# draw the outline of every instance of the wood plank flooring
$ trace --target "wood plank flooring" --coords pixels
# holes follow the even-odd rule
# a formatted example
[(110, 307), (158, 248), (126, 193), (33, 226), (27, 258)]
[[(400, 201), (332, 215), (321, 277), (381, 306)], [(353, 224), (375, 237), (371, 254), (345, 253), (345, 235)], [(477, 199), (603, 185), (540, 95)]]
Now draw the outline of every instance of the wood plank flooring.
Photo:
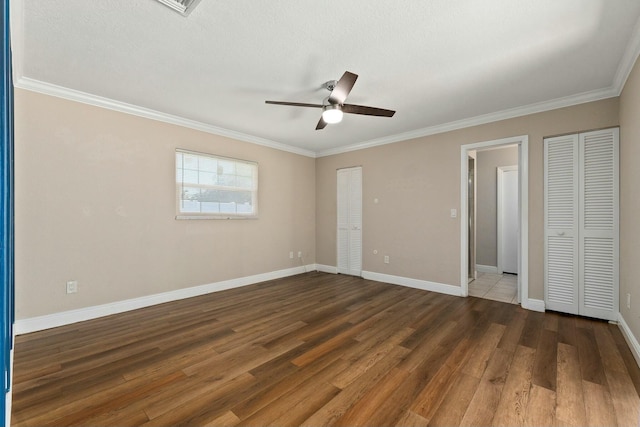
[(488, 425), (638, 426), (640, 418), (640, 371), (617, 326), (573, 316), (526, 311), (515, 305), (476, 298), (460, 298), (356, 278), (316, 272), (170, 303), (17, 337), (15, 351), (12, 425), (21, 426), (230, 426), (361, 425), (365, 426)]

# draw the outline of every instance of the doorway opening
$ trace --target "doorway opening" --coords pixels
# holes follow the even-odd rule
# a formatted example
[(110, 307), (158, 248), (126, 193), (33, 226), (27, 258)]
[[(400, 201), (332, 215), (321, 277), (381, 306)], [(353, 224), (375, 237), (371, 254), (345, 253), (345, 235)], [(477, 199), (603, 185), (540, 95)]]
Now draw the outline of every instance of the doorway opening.
[[(517, 261), (518, 247), (518, 165), (497, 166), (497, 207), (496, 214), (497, 231), (496, 235), (497, 251), (497, 266), (498, 274), (508, 273), (518, 275), (518, 269)], [(515, 155), (517, 162), (517, 149)]]
[[(520, 303), (524, 308), (528, 307), (528, 138), (527, 135), (463, 145), (461, 149), (461, 213), (460, 217), (464, 219), (461, 223), (461, 288), (463, 296), (474, 295), (506, 302)], [(491, 158), (498, 159), (502, 156), (511, 160), (493, 160), (504, 164), (490, 166)], [(486, 214), (483, 202), (494, 210)], [(492, 173), (492, 179), (483, 179), (483, 174)], [(483, 157), (488, 168), (483, 172)]]

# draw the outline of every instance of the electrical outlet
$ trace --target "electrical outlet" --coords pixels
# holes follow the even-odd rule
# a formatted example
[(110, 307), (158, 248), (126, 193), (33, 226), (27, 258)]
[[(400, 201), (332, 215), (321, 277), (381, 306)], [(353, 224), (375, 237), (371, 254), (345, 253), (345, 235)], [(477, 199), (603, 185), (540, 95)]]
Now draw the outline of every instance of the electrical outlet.
[(628, 309), (632, 308), (631, 307), (631, 297), (630, 293), (627, 293), (627, 299), (626, 304)]
[(78, 282), (74, 280), (72, 281), (67, 281), (66, 286), (66, 292), (67, 294), (76, 293), (78, 292)]
[(302, 251), (298, 251), (298, 258), (302, 258)]
[(384, 257), (384, 262), (385, 264), (389, 264), (390, 260), (389, 261), (389, 257), (390, 256), (386, 255)]
[(290, 251), (289, 256), (290, 259), (293, 259), (294, 257), (294, 252), (292, 251)]

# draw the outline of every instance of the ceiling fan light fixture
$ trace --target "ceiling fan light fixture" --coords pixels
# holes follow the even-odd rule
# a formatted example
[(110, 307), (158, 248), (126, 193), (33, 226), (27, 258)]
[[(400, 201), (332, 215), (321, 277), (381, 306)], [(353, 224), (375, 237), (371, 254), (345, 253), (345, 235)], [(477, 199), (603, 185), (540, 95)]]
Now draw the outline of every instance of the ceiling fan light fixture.
[(340, 105), (328, 105), (323, 107), (323, 111), (322, 116), (323, 120), (328, 124), (333, 124), (341, 122), (343, 117), (343, 113), (341, 109)]

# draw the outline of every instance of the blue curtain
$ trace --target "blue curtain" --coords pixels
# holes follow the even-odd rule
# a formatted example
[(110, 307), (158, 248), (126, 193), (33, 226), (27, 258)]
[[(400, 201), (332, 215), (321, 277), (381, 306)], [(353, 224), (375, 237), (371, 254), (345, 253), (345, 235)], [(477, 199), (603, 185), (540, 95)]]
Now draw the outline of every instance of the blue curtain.
[(2, 76), (2, 84), (0, 90), (0, 119), (1, 125), (0, 136), (0, 296), (2, 307), (2, 314), (0, 322), (1, 330), (1, 340), (4, 396), (0, 399), (2, 408), (0, 425), (5, 425), (6, 403), (6, 394), (10, 392), (10, 377), (11, 373), (10, 354), (12, 343), (14, 316), (14, 241), (13, 200), (13, 86), (11, 72), (11, 60), (9, 22), (9, 0), (2, 0), (2, 6)]

